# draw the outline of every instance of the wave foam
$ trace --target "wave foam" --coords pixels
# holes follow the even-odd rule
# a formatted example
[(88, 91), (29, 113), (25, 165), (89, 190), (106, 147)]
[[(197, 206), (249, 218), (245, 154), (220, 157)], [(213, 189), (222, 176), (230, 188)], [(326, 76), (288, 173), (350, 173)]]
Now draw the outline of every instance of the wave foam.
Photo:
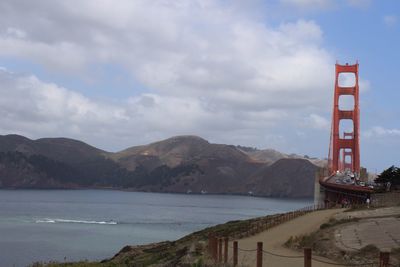
[(34, 222), (39, 223), (69, 223), (92, 224), (111, 225), (115, 225), (118, 223), (114, 221), (102, 221), (86, 220), (82, 220), (64, 219), (51, 219), (47, 218), (45, 219), (37, 220)]

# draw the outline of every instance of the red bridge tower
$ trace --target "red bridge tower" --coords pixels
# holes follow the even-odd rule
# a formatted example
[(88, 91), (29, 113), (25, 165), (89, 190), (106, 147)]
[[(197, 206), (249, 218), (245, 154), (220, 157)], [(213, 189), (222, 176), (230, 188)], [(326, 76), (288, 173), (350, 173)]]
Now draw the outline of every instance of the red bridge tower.
[[(359, 66), (358, 62), (354, 65), (341, 65), (337, 64), (335, 65), (336, 71), (333, 113), (331, 132), (331, 140), (329, 152), (329, 170), (331, 174), (348, 169), (355, 173), (359, 178), (360, 170), (359, 132), (359, 127), (360, 123), (359, 116), (359, 96), (358, 73)], [(340, 96), (349, 95), (354, 97), (354, 108), (351, 110), (342, 110), (339, 108), (340, 100)], [(355, 77), (355, 84), (352, 86), (339, 86), (339, 75), (342, 73), (353, 73)], [(344, 132), (344, 129), (340, 129), (340, 120), (352, 120), (353, 130), (352, 132)]]

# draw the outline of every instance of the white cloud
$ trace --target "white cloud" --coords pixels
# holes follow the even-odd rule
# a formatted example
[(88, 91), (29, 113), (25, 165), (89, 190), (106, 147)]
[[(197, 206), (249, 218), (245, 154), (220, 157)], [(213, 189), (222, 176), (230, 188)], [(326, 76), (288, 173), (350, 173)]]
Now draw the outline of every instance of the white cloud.
[(96, 103), (80, 94), (66, 89), (50, 83), (45, 83), (39, 80), (34, 76), (27, 76), (15, 74), (5, 71), (0, 71), (1, 93), (3, 96), (0, 101), (0, 108), (2, 116), (2, 131), (17, 132), (24, 131), (29, 134), (39, 135), (44, 133), (54, 135), (58, 135), (64, 133), (68, 134), (72, 128), (75, 132), (82, 127), (90, 126), (92, 124), (101, 123), (105, 123), (126, 118), (123, 114), (124, 110), (117, 107), (102, 103)]
[(375, 126), (365, 132), (364, 133), (363, 135), (367, 138), (374, 138), (393, 137), (400, 137), (400, 129), (390, 129), (379, 126)]
[[(195, 95), (224, 95), (245, 90), (252, 96), (282, 91), (314, 90), (331, 80), (331, 56), (319, 46), (322, 39), (322, 31), (315, 22), (302, 20), (292, 23), (285, 23), (276, 28), (269, 27), (211, 1), (179, 1), (171, 3), (160, 1), (153, 2), (143, 1), (122, 1), (116, 5), (114, 1), (83, 1), (79, 10), (74, 3), (66, 1), (39, 2), (34, 5), (26, 4), (23, 17), (17, 2), (11, 1), (7, 3), (9, 11), (0, 17), (0, 26), (8, 28), (14, 24), (29, 37), (22, 39), (8, 35), (0, 37), (0, 55), (29, 59), (42, 64), (52, 70), (75, 71), (79, 75), (92, 65), (105, 63), (121, 65), (132, 73), (134, 77), (146, 86), (164, 94)], [(317, 69), (320, 79), (314, 78)], [(43, 10), (47, 10), (44, 24)], [(252, 100), (246, 97), (242, 99)]]
[(334, 3), (334, 1), (330, 0), (280, 0), (282, 4), (293, 6), (304, 9), (326, 9), (332, 7)]
[[(131, 98), (117, 102), (99, 101), (75, 92), (76, 88), (64, 88), (59, 85), (44, 82), (33, 76), (23, 76), (2, 71), (1, 90), (8, 96), (0, 101), (0, 109), (7, 115), (0, 118), (1, 132), (18, 132), (37, 137), (61, 135), (82, 139), (109, 147), (119, 147), (147, 142), (177, 134), (198, 134), (212, 140), (226, 143), (239, 141), (250, 145), (271, 146), (265, 142), (284, 143), (283, 138), (292, 138), (287, 130), (284, 134), (274, 127), (278, 125), (295, 126), (309, 114), (314, 114), (310, 118), (319, 128), (327, 124), (317, 116), (321, 112), (330, 111), (334, 72), (333, 57), (322, 47), (323, 33), (317, 22), (305, 20), (292, 21), (273, 27), (262, 23), (240, 9), (228, 8), (224, 3), (213, 1), (109, 1), (80, 1), (80, 7), (76, 9), (76, 3), (68, 1), (38, 1), (32, 2), (4, 1), (0, 2), (0, 56), (30, 61), (45, 67), (52, 72), (92, 79), (93, 71), (92, 67), (98, 65), (116, 65), (129, 73), (136, 82), (145, 88), (142, 94), (133, 93)], [(307, 1), (321, 6), (322, 1)]]
[(317, 114), (310, 114), (309, 116), (305, 118), (305, 126), (310, 127), (315, 129), (326, 130), (330, 130), (331, 122), (324, 117)]
[(26, 37), (26, 32), (25, 32), (22, 30), (16, 28), (10, 27), (6, 29), (6, 34), (9, 36), (17, 38), (21, 38), (21, 39)]
[[(86, 97), (80, 94), (57, 85), (41, 81), (35, 76), (20, 75), (0, 69), (0, 92), (3, 96), (0, 100), (0, 115), (2, 113), (0, 130), (0, 134), (19, 133), (34, 138), (46, 136), (65, 136), (82, 139), (103, 147), (105, 143), (118, 141), (119, 148), (126, 146), (148, 142), (178, 134), (185, 134), (190, 133), (216, 139), (228, 132), (232, 133), (247, 130), (249, 134), (254, 133), (254, 129), (268, 129), (276, 120), (286, 118), (284, 113), (274, 110), (252, 111), (245, 112), (215, 107), (210, 107), (208, 103), (200, 99), (189, 97), (177, 97), (146, 93), (117, 103), (107, 103)], [(112, 149), (113, 143), (105, 148)], [(219, 140), (229, 140), (228, 136)], [(232, 136), (232, 141), (237, 137)]]
[[(80, 139), (106, 149), (113, 150), (136, 144), (141, 144), (179, 134), (196, 134), (217, 142), (256, 145), (263, 147), (277, 147), (285, 145), (285, 140), (291, 132), (280, 133), (279, 126), (298, 127), (297, 123), (303, 115), (301, 109), (274, 108), (256, 109), (251, 110), (247, 107), (235, 109), (230, 107), (214, 105), (207, 100), (195, 97), (183, 97), (169, 96), (151, 93), (146, 93), (118, 102), (109, 103), (86, 97), (81, 94), (59, 86), (55, 84), (43, 82), (33, 75), (22, 75), (0, 70), (0, 92), (3, 96), (0, 100), (0, 134), (17, 133), (33, 138), (37, 138), (45, 136), (64, 136)], [(316, 114), (312, 114), (309, 121), (313, 128), (324, 128), (327, 123), (325, 119)], [(303, 125), (307, 129), (311, 125)]]
[(383, 21), (387, 26), (392, 27), (396, 25), (398, 20), (397, 16), (393, 15), (387, 15), (383, 17)]

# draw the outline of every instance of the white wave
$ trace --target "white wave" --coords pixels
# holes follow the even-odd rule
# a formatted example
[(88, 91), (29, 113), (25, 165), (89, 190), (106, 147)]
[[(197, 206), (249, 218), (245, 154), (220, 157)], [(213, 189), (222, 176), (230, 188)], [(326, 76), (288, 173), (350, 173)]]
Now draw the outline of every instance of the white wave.
[(42, 220), (37, 220), (34, 222), (39, 223), (56, 223), (56, 221), (54, 220), (49, 219), (46, 219)]
[(114, 221), (102, 221), (86, 220), (82, 220), (64, 219), (51, 219), (45, 218), (47, 219), (39, 220), (34, 221), (37, 223), (69, 223), (92, 224), (111, 225), (115, 225), (118, 223)]

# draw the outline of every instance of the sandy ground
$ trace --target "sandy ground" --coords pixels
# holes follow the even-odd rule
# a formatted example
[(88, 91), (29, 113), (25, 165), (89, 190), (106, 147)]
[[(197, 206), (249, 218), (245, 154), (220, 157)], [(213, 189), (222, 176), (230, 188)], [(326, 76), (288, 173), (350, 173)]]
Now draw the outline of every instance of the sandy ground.
[[(250, 237), (238, 240), (239, 249), (251, 250), (256, 249), (256, 242), (263, 242), (263, 249), (276, 254), (292, 256), (301, 256), (304, 254), (283, 247), (283, 244), (292, 236), (298, 236), (308, 234), (317, 230), (321, 224), (328, 221), (333, 216), (343, 211), (343, 209), (332, 209), (328, 210), (323, 210), (310, 213), (287, 222), (273, 228)], [(284, 258), (263, 253), (263, 267), (300, 267), (304, 266), (304, 258)], [(256, 266), (256, 252), (251, 252), (239, 251), (239, 266)], [(320, 263), (313, 260), (312, 265), (313, 267), (334, 266), (329, 264)], [(332, 262), (331, 260), (320, 257), (315, 257), (328, 262)], [(231, 258), (232, 254), (229, 254), (229, 258)]]
[(356, 211), (340, 213), (334, 216), (337, 220), (355, 218), (360, 218), (360, 219), (364, 218), (385, 217), (392, 216), (396, 216), (400, 215), (400, 206), (396, 206), (392, 207), (389, 207), (373, 209), (368, 209)]

